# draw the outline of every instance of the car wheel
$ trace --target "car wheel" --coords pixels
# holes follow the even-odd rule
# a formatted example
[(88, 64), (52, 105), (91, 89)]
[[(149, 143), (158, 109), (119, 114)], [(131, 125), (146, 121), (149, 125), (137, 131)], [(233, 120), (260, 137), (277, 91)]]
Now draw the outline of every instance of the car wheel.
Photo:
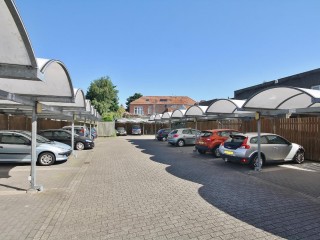
[(219, 146), (215, 146), (217, 147), (213, 148), (212, 152), (213, 152), (214, 157), (219, 158), (221, 155), (219, 151)]
[[(258, 156), (257, 154), (253, 156), (250, 162), (250, 166), (253, 170), (254, 169), (258, 166), (259, 161), (258, 163)], [(262, 155), (261, 157), (260, 163), (260, 167), (261, 169), (264, 164), (264, 161)]]
[(186, 144), (185, 143), (184, 140), (180, 139), (179, 141), (178, 139), (177, 146), (182, 147)]
[(54, 163), (55, 162), (55, 158), (54, 154), (48, 152), (44, 152), (40, 154), (38, 158), (38, 164), (44, 166), (48, 166)]
[(295, 163), (299, 164), (303, 163), (305, 158), (304, 157), (304, 152), (302, 151), (298, 151), (294, 157), (294, 159), (293, 159)]
[(205, 154), (205, 151), (200, 149), (198, 149), (198, 152), (201, 154)]
[(77, 150), (83, 150), (84, 148), (84, 144), (81, 142), (76, 142), (75, 147)]

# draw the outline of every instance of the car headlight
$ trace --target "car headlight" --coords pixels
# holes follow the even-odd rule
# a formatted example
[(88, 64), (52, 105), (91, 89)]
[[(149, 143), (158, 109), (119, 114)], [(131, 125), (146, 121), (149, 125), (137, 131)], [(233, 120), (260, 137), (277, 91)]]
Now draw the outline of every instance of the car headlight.
[(84, 141), (88, 142), (92, 142), (92, 140), (87, 139)]

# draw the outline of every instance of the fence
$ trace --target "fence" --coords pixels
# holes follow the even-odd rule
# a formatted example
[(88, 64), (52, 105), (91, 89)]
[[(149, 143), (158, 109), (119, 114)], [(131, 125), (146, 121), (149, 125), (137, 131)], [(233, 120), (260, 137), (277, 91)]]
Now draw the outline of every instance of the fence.
[[(306, 151), (305, 159), (320, 161), (320, 139), (319, 135), (320, 121), (320, 117), (304, 117), (302, 118), (263, 118), (261, 121), (261, 128), (262, 132), (267, 132), (279, 134), (292, 142), (298, 143), (304, 147)], [(247, 120), (235, 119), (233, 120), (205, 121), (172, 123), (172, 126), (177, 127), (185, 127), (196, 128), (200, 130), (215, 129), (227, 128), (236, 129), (243, 132), (253, 132), (257, 131), (257, 124), (255, 120)], [(31, 130), (31, 119), (25, 116), (12, 116), (4, 114), (0, 114), (0, 130)], [(122, 126), (130, 133), (131, 131), (132, 125), (137, 125), (137, 123), (122, 123), (122, 124), (111, 122), (108, 123), (104, 122), (102, 123), (98, 123), (98, 136), (113, 136), (115, 127)], [(60, 128), (67, 125), (70, 125), (70, 122), (64, 121), (58, 121), (47, 119), (38, 119), (37, 130), (53, 128)], [(154, 135), (159, 129), (171, 127), (169, 123), (161, 123), (159, 122), (155, 124), (153, 123), (139, 123), (143, 134), (150, 134)]]

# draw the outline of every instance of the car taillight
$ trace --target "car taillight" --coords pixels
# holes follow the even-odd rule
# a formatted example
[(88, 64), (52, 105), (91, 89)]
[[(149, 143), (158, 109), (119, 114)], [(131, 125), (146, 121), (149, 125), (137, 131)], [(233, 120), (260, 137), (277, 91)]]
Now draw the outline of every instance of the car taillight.
[(239, 148), (244, 149), (250, 149), (250, 145), (247, 145), (248, 138), (245, 138), (243, 142)]
[(224, 142), (223, 141), (220, 145), (220, 146), (224, 146)]
[(178, 134), (174, 134), (173, 137), (173, 138), (177, 138), (179, 135)]

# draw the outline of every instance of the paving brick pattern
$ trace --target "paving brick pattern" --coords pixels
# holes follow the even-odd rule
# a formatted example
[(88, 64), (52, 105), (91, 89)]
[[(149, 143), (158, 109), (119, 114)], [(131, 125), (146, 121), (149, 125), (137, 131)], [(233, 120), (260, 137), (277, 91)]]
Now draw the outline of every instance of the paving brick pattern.
[[(77, 159), (69, 159), (82, 164), (75, 166), (68, 176), (48, 177), (50, 183), (44, 192), (35, 194), (8, 194), (0, 196), (0, 239), (102, 239), (306, 239), (320, 239), (320, 204), (316, 187), (304, 192), (296, 180), (293, 185), (288, 185), (286, 176), (299, 175), (298, 171), (269, 167), (265, 172), (255, 173), (234, 164), (226, 164), (220, 159), (214, 159), (208, 155), (203, 156), (192, 152), (192, 147), (177, 148), (162, 142), (155, 141), (150, 137), (139, 136), (135, 137), (102, 138), (98, 139), (94, 150), (80, 152)], [(283, 177), (277, 182), (272, 176), (279, 176)], [(54, 187), (54, 182), (58, 182), (58, 187)]]

